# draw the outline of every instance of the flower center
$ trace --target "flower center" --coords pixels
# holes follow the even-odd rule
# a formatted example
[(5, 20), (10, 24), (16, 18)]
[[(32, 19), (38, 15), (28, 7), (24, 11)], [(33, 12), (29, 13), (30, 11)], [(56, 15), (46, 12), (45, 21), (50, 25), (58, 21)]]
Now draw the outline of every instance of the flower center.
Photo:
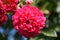
[(26, 22), (26, 24), (29, 24), (30, 23), (28, 19)]

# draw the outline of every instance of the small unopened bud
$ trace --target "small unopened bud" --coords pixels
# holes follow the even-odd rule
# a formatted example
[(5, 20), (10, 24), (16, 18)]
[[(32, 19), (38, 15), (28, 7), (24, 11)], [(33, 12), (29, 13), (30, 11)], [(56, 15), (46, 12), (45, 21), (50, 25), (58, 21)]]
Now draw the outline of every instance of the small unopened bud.
[(25, 0), (26, 4), (30, 4), (34, 1), (32, 0), (26, 0), (26, 2)]
[(49, 16), (50, 12), (51, 11), (47, 10), (42, 11), (45, 13), (43, 14), (48, 14)]

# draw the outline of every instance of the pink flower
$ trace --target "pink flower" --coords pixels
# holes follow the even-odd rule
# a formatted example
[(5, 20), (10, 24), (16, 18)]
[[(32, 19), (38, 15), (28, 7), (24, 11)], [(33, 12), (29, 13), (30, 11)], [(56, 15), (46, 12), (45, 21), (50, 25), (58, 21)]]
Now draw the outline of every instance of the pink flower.
[(31, 4), (33, 1), (34, 0), (26, 0), (26, 4)]
[(5, 5), (6, 9), (8, 12), (12, 12), (16, 11), (18, 2), (18, 0), (2, 0), (3, 4)]
[(5, 8), (2, 3), (1, 0), (0, 1), (0, 27), (2, 24), (3, 23), (7, 21), (7, 18)]
[(18, 33), (25, 36), (26, 37), (34, 37), (39, 34), (42, 29), (44, 28), (46, 19), (41, 11), (37, 8), (33, 6), (30, 6), (26, 5), (24, 6), (16, 11), (16, 12), (12, 17), (14, 28), (18, 30)]

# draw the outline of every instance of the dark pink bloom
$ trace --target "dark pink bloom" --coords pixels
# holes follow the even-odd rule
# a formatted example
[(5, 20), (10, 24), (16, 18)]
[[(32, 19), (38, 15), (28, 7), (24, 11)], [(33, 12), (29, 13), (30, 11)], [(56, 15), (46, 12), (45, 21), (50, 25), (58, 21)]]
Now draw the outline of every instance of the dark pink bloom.
[(39, 34), (42, 29), (44, 28), (46, 19), (41, 11), (37, 8), (33, 6), (30, 6), (26, 5), (24, 6), (16, 11), (16, 12), (12, 17), (14, 28), (18, 30), (18, 33), (25, 36), (26, 37), (33, 37)]
[(10, 12), (15, 12), (17, 8), (18, 0), (2, 0), (2, 1), (5, 6), (7, 11)]
[(3, 23), (7, 21), (7, 18), (5, 8), (2, 3), (1, 0), (0, 1), (0, 27), (2, 24)]

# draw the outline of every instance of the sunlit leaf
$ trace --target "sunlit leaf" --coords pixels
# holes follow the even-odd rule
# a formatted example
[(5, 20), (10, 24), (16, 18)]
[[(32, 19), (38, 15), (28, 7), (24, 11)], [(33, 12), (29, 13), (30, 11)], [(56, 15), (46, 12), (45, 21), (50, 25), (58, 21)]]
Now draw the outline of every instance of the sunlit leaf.
[(40, 32), (46, 36), (53, 37), (57, 37), (56, 31), (52, 30), (43, 30), (45, 31)]

